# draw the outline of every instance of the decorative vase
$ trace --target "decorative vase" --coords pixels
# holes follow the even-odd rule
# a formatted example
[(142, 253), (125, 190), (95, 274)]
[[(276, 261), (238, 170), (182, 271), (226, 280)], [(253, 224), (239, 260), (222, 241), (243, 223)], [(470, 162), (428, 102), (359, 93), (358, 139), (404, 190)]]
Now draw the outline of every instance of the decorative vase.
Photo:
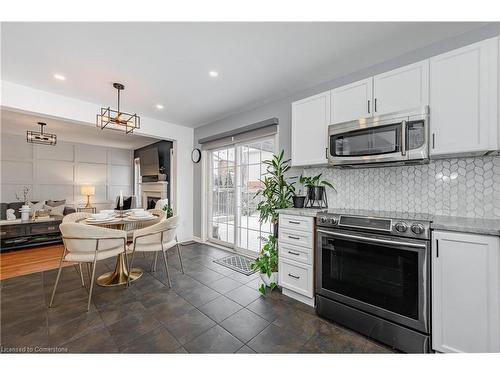
[(296, 208), (303, 208), (305, 202), (306, 196), (294, 196), (293, 199), (293, 207)]
[(268, 287), (270, 287), (271, 283), (273, 283), (277, 284), (278, 282), (278, 272), (273, 272), (271, 275), (271, 277), (267, 276), (268, 275), (264, 273), (260, 273), (261, 280), (262, 280), (264, 284)]
[(29, 221), (30, 213), (31, 210), (30, 209), (29, 205), (22, 205), (21, 210), (20, 208), (21, 216), (21, 221)]

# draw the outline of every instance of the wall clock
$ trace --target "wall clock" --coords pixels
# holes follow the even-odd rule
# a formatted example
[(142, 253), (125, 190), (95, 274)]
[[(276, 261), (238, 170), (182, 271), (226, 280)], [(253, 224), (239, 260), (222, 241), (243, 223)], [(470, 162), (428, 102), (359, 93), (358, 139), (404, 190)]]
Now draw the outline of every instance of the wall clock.
[(194, 163), (196, 163), (200, 162), (201, 158), (201, 150), (197, 148), (194, 148), (192, 152), (191, 158)]

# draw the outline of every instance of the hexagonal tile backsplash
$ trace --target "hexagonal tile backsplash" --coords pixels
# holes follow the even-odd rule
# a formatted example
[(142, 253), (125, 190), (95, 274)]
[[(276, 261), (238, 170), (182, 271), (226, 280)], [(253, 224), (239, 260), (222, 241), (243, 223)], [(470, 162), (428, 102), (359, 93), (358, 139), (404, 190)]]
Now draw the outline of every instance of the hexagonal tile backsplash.
[(429, 164), (392, 167), (353, 169), (321, 168), (307, 168), (302, 172), (308, 176), (323, 173), (323, 178), (333, 183), (337, 190), (337, 193), (328, 188), (328, 199), (329, 207), (398, 211), (417, 212), (443, 215), (488, 218), (500, 218), (500, 156), (435, 160)]

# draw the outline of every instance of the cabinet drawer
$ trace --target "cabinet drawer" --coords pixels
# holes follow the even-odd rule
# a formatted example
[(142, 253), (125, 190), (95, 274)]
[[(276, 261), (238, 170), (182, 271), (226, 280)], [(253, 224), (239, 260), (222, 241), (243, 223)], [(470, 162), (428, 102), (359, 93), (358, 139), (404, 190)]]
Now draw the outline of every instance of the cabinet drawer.
[(26, 226), (22, 225), (16, 225), (14, 226), (2, 227), (0, 231), (0, 236), (3, 238), (7, 238), (21, 236), (26, 234)]
[(313, 244), (313, 235), (312, 231), (308, 232), (297, 231), (292, 229), (286, 228), (281, 228), (280, 226), (279, 233), (279, 238), (280, 242), (285, 242), (289, 244), (300, 246), (308, 248), (312, 248)]
[(279, 245), (279, 256), (293, 260), (298, 262), (307, 264), (312, 265), (312, 248), (308, 248), (300, 247), (280, 242)]
[(281, 258), (279, 262), (279, 284), (283, 287), (309, 297), (313, 297), (313, 281), (312, 266), (303, 264), (290, 260)]
[(279, 224), (280, 228), (286, 228), (303, 231), (308, 232), (312, 232), (313, 228), (313, 217), (308, 217), (289, 215), (279, 215)]
[(32, 225), (30, 230), (30, 234), (41, 234), (59, 232), (59, 223), (44, 223), (46, 224)]

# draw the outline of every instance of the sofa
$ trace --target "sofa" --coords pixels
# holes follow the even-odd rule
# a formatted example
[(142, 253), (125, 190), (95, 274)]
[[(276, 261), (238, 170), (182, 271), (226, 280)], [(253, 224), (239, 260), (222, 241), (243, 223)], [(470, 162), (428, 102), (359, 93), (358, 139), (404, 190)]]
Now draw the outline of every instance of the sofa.
[[(21, 213), (19, 211), (21, 207), (24, 203), (23, 202), (15, 201), (17, 202), (4, 203), (0, 203), (0, 220), (6, 220), (6, 210), (9, 209), (14, 209), (14, 213), (17, 219), (21, 217)], [(67, 214), (74, 213), (75, 209), (71, 207), (65, 206), (63, 214), (63, 216), (66, 216)], [(52, 201), (53, 202), (66, 202), (64, 201)], [(38, 201), (32, 201), (32, 203), (38, 203)], [(51, 201), (47, 201), (47, 202), (51, 202)]]

